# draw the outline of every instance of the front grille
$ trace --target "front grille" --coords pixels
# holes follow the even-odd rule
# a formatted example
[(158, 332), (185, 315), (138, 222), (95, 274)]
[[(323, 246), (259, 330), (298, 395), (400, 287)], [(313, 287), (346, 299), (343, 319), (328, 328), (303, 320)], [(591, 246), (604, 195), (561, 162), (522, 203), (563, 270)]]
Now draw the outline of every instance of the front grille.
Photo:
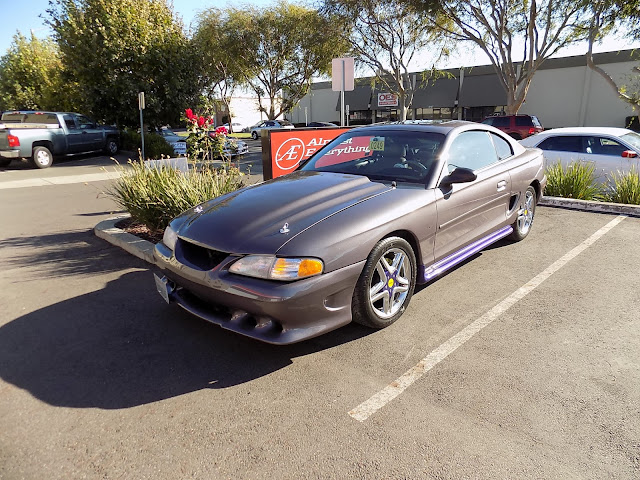
[(229, 254), (197, 245), (181, 239), (179, 239), (176, 246), (176, 250), (175, 254), (177, 259), (182, 263), (196, 269), (206, 271), (211, 270), (220, 264)]

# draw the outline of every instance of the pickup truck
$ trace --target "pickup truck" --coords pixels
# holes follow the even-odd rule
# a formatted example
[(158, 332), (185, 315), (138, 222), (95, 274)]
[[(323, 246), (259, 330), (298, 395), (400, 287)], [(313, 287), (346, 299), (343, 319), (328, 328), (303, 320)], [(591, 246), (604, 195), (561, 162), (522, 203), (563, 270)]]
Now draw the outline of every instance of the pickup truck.
[(8, 166), (12, 159), (28, 158), (36, 168), (48, 168), (53, 162), (54, 156), (84, 153), (103, 149), (109, 155), (115, 154), (119, 148), (119, 131), (116, 127), (102, 126), (98, 125), (87, 117), (81, 114), (37, 111), (5, 111), (0, 118), (0, 167)]

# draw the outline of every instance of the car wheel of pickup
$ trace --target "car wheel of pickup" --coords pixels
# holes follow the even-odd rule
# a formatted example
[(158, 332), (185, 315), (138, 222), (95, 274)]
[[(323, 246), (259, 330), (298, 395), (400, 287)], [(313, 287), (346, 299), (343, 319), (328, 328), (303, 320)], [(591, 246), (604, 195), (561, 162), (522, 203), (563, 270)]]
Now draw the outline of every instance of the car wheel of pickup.
[(119, 148), (118, 142), (114, 139), (112, 138), (108, 138), (106, 142), (105, 149), (106, 153), (110, 155), (114, 155), (118, 152)]
[(13, 160), (9, 159), (0, 159), (0, 167), (4, 167), (8, 166), (11, 162)]
[(43, 146), (38, 146), (33, 148), (31, 160), (34, 166), (41, 169), (50, 167), (53, 162), (53, 158), (51, 153), (49, 149)]
[(404, 312), (408, 305), (414, 291), (416, 274), (416, 260), (413, 250), (407, 241), (398, 237), (389, 237), (378, 242), (370, 254), (356, 285), (352, 302), (352, 316), (354, 321), (363, 325), (373, 328), (383, 328), (395, 322)]
[(525, 192), (523, 198), (516, 220), (512, 225), (513, 231), (509, 238), (515, 241), (522, 241), (529, 233), (533, 223), (536, 204), (536, 190), (530, 185)]

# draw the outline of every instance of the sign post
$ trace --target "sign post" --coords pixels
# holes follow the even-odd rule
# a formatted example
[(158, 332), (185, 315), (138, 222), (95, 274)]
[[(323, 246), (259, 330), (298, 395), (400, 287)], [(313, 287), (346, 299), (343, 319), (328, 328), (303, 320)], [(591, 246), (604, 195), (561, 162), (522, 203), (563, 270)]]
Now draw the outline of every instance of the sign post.
[(332, 91), (340, 91), (340, 116), (341, 126), (345, 126), (345, 108), (344, 91), (354, 91), (354, 57), (348, 57), (344, 58), (338, 58), (332, 59)]
[(140, 114), (140, 122), (141, 128), (140, 126), (141, 138), (141, 149), (142, 161), (144, 161), (145, 157), (144, 129), (143, 122), (143, 111), (145, 108), (145, 99), (144, 92), (139, 92), (138, 97), (139, 108)]

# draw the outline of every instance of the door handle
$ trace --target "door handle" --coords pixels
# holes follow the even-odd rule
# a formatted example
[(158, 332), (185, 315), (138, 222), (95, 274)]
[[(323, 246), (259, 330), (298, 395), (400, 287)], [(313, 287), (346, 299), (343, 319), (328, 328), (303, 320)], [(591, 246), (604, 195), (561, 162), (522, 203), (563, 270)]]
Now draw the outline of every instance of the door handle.
[(498, 192), (505, 190), (507, 185), (507, 181), (505, 180), (503, 180), (497, 183), (497, 191), (500, 191)]

